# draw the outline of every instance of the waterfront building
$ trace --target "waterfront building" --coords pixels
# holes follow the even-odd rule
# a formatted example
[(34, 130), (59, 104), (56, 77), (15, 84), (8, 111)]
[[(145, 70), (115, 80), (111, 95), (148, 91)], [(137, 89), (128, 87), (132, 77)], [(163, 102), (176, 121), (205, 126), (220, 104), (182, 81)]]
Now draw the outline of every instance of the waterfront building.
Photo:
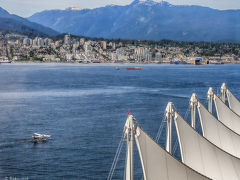
[(118, 59), (118, 55), (116, 53), (112, 53), (111, 56), (111, 60), (113, 61), (117, 61)]
[(152, 59), (152, 54), (149, 50), (149, 49), (142, 47), (137, 47), (139, 48), (135, 48), (134, 51), (134, 59), (138, 61), (138, 62), (145, 61), (151, 61)]
[(69, 61), (74, 59), (74, 55), (72, 54), (66, 54), (66, 60), (68, 60)]
[(45, 61), (56, 61), (56, 56), (54, 55), (45, 55), (43, 59)]
[(126, 54), (125, 48), (121, 47), (123, 48), (118, 48), (116, 51), (117, 60), (126, 61), (127, 61), (128, 57)]
[(161, 52), (160, 54), (159, 52), (155, 54), (155, 61), (160, 62), (162, 62), (162, 57)]
[(13, 56), (12, 60), (15, 61), (16, 61), (20, 58), (17, 56)]

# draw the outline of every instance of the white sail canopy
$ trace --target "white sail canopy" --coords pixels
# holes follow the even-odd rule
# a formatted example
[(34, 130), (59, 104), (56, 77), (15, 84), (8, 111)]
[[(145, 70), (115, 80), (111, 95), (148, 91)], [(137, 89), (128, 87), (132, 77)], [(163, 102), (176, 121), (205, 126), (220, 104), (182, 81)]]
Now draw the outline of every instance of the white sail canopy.
[(240, 159), (233, 156), (220, 149), (203, 137), (196, 131), (176, 112), (175, 115), (175, 123), (177, 131), (180, 147), (182, 158), (183, 163), (187, 165), (200, 173), (212, 179), (219, 180), (240, 180)]
[(233, 95), (229, 89), (227, 89), (226, 93), (227, 95), (229, 106), (231, 109), (239, 115), (240, 115), (240, 103), (238, 99)]
[(203, 134), (204, 138), (205, 137), (211, 142), (223, 150), (239, 158), (240, 158), (240, 136), (227, 127), (222, 123), (215, 118), (198, 100), (198, 111), (202, 128)]
[(235, 132), (240, 135), (240, 116), (239, 116), (234, 112), (215, 94), (214, 95), (214, 101), (217, 113), (218, 119), (219, 120), (225, 125), (229, 128)]
[(144, 179), (147, 180), (207, 180), (208, 178), (204, 176), (201, 175), (187, 166), (180, 162), (172, 156), (166, 151), (162, 148), (150, 137), (139, 127), (137, 127), (135, 136), (136, 142), (140, 157), (144, 175)]

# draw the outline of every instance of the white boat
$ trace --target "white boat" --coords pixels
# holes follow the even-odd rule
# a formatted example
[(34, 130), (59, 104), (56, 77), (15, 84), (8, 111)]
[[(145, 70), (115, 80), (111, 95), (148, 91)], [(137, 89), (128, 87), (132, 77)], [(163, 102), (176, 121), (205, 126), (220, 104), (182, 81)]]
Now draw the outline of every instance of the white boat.
[(0, 60), (0, 64), (3, 63), (12, 63), (12, 61), (8, 60)]
[(34, 133), (32, 137), (34, 139), (31, 141), (36, 142), (43, 142), (48, 141), (48, 139), (52, 136), (43, 134), (35, 133)]
[[(132, 115), (128, 115), (124, 128), (122, 142), (126, 141), (127, 147), (125, 164), (124, 179), (127, 180), (134, 180), (134, 160), (133, 155), (134, 141), (135, 141), (140, 158), (144, 180), (202, 180), (206, 179), (223, 180), (240, 180), (240, 118), (237, 113), (236, 113), (225, 104), (222, 98), (220, 99), (213, 91), (211, 87), (208, 93), (209, 106), (207, 110), (201, 103), (195, 94), (193, 94), (190, 101), (191, 115), (191, 125), (181, 116), (171, 102), (168, 103), (165, 113), (165, 118), (167, 123), (166, 136), (166, 145), (165, 149), (162, 147), (147, 134), (139, 125)], [(173, 122), (175, 124), (181, 157), (180, 161), (175, 158), (172, 154), (172, 136)], [(120, 144), (110, 172), (107, 180), (111, 180), (122, 145)], [(198, 111), (203, 134), (200, 134), (196, 129), (196, 111)], [(213, 100), (214, 101), (218, 116), (218, 120), (212, 113)], [(240, 108), (240, 104), (235, 97), (234, 102), (235, 108)]]

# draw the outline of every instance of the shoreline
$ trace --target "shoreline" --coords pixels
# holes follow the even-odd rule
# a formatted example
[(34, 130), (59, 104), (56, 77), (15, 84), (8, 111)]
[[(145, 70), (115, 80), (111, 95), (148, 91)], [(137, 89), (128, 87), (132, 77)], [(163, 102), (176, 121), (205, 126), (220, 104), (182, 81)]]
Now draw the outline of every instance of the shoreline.
[(103, 63), (88, 63), (88, 64), (73, 62), (35, 62), (25, 61), (15, 62), (16, 61), (9, 63), (0, 63), (0, 67), (2, 65), (62, 65), (71, 66), (69, 65), (78, 66), (109, 66), (118, 67), (118, 66), (122, 67), (127, 66), (134, 67), (141, 66), (139, 67), (146, 66), (170, 66), (168, 65), (177, 66), (201, 66), (199, 67), (210, 65), (239, 65), (240, 63), (233, 63), (215, 64), (203, 64), (199, 65), (189, 64), (179, 64), (161, 63), (144, 63), (140, 64), (136, 63), (113, 63), (109, 62)]

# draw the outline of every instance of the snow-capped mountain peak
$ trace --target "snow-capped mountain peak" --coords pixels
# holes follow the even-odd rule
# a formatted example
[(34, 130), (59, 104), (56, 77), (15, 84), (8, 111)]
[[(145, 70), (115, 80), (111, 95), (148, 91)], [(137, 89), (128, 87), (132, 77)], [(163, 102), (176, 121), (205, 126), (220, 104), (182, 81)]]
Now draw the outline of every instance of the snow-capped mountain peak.
[(132, 2), (132, 5), (139, 5), (140, 4), (149, 6), (158, 5), (166, 6), (170, 6), (172, 5), (167, 2), (162, 0), (136, 0)]

